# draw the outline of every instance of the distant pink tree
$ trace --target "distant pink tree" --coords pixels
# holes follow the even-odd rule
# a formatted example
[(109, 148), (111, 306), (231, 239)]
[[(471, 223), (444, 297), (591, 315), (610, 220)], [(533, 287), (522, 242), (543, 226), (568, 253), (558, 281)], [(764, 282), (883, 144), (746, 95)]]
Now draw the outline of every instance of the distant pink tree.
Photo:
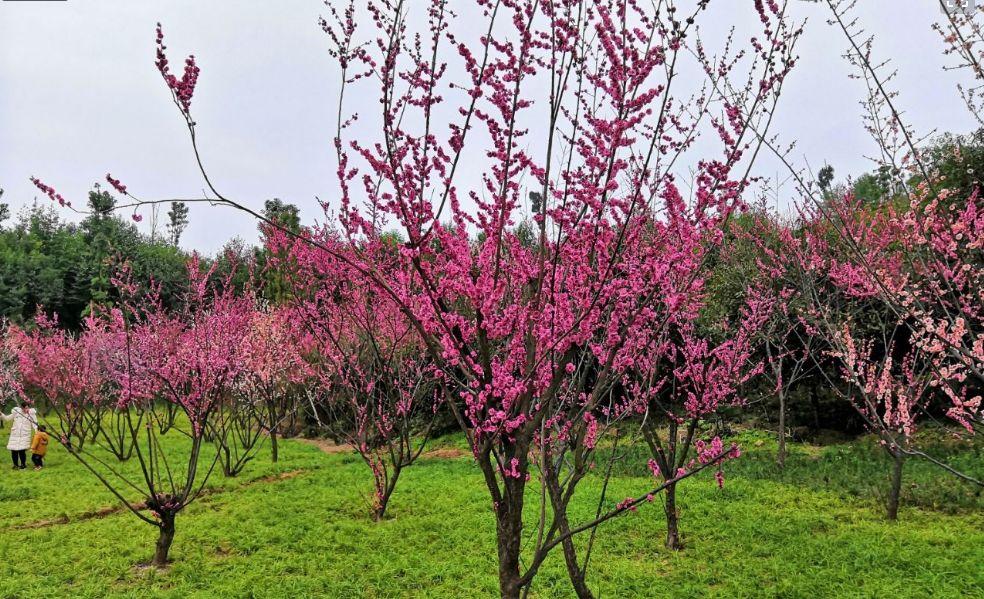
[(23, 396), (23, 391), (18, 370), (16, 357), (8, 341), (11, 328), (3, 321), (0, 325), (0, 337), (3, 341), (0, 345), (0, 404), (6, 406), (9, 400), (20, 401)]
[[(896, 325), (912, 336), (907, 343), (920, 353), (918, 371), (925, 372), (934, 395), (943, 394), (949, 403), (948, 415), (969, 435), (980, 429), (984, 418), (980, 389), (984, 379), (984, 309), (979, 298), (984, 281), (981, 254), (984, 225), (984, 201), (979, 188), (961, 191), (947, 188), (946, 181), (921, 147), (921, 140), (898, 107), (898, 93), (890, 87), (893, 76), (889, 62), (875, 59), (872, 40), (866, 36), (860, 22), (851, 14), (853, 3), (842, 0), (828, 0), (832, 24), (838, 27), (849, 44), (846, 57), (868, 89), (862, 119), (878, 148), (877, 166), (887, 181), (887, 192), (867, 207), (851, 197), (822, 201), (800, 177), (805, 217), (815, 231), (822, 224), (829, 236), (823, 243), (813, 242), (814, 253), (824, 254), (836, 271), (831, 273), (832, 281), (852, 300), (878, 302), (894, 321), (884, 328)], [(965, 12), (944, 9), (942, 22), (933, 25), (945, 43), (944, 53), (955, 60), (954, 69), (970, 76), (972, 87), (957, 84), (971, 115), (981, 123), (981, 102), (980, 7)], [(884, 333), (881, 345), (891, 346), (892, 335)]]
[[(7, 351), (16, 358), (17, 384), (23, 399), (39, 405), (44, 412), (53, 411), (52, 430), (66, 445), (81, 451), (86, 441), (100, 425), (98, 408), (102, 406), (108, 382), (105, 366), (100, 359), (105, 339), (98, 336), (75, 336), (59, 328), (56, 320), (40, 313), (36, 319), (34, 329), (29, 331), (16, 327), (9, 327), (6, 338)], [(85, 323), (90, 326), (94, 320), (90, 317)]]
[[(374, 486), (369, 508), (375, 521), (383, 519), (402, 472), (416, 461), (426, 446), (441, 397), (441, 377), (428, 355), (414, 326), (392, 298), (345, 263), (305, 243), (297, 243), (282, 234), (275, 233), (268, 239), (276, 254), (293, 264), (291, 284), (296, 296), (283, 313), (302, 325), (296, 336), (306, 338), (307, 352), (315, 378), (311, 381), (316, 391), (315, 416), (320, 427), (332, 437), (350, 444), (361, 457), (372, 473)], [(382, 243), (375, 250), (374, 267), (384, 270), (397, 264), (398, 251), (392, 244)], [(329, 237), (323, 243), (334, 243)]]
[(273, 463), (277, 463), (279, 455), (279, 439), (281, 427), (297, 410), (296, 400), (298, 387), (314, 381), (314, 371), (305, 359), (305, 355), (310, 352), (310, 343), (304, 343), (309, 334), (300, 325), (293, 321), (294, 312), (287, 308), (279, 307), (259, 307), (251, 312), (247, 333), (243, 340), (242, 357), (245, 362), (243, 375), (237, 389), (240, 402), (246, 404), (246, 413), (257, 422), (259, 429), (266, 432), (269, 436)]
[(803, 208), (799, 231), (782, 230), (782, 248), (768, 253), (764, 261), (783, 274), (808, 305), (802, 317), (808, 333), (821, 338), (825, 356), (835, 359), (842, 380), (829, 380), (831, 388), (851, 403), (870, 431), (878, 435), (893, 464), (887, 503), (888, 518), (897, 519), (904, 463), (909, 456), (925, 459), (970, 483), (984, 484), (918, 449), (912, 437), (934, 401), (945, 400), (947, 415), (969, 435), (981, 419), (979, 385), (971, 382), (979, 365), (974, 346), (984, 329), (974, 323), (980, 314), (974, 259), (961, 252), (962, 245), (955, 237), (979, 227), (972, 204), (963, 210), (936, 211), (932, 203), (896, 207), (888, 205), (869, 207), (849, 195), (830, 198), (821, 205)]
[[(737, 446), (725, 447), (718, 435), (705, 440), (703, 426), (729, 408), (740, 408), (744, 402), (739, 392), (749, 380), (762, 372), (762, 363), (754, 359), (756, 335), (770, 315), (772, 304), (752, 295), (741, 312), (741, 320), (732, 329), (726, 322), (720, 331), (700, 332), (695, 313), (682, 312), (663, 338), (666, 349), (638, 357), (633, 375), (627, 379), (626, 389), (637, 410), (643, 412), (642, 433), (652, 456), (648, 465), (652, 475), (665, 484), (664, 509), (667, 525), (666, 548), (682, 549), (676, 500), (677, 484), (675, 479), (695, 466), (738, 457), (741, 453)], [(724, 485), (723, 472), (719, 465), (715, 476), (719, 485)]]

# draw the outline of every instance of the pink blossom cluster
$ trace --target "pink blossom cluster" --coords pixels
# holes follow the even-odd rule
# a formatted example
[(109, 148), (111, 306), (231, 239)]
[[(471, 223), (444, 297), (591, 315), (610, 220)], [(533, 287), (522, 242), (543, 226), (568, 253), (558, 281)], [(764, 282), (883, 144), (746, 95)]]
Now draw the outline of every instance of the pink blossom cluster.
[(49, 186), (36, 177), (31, 177), (31, 182), (48, 197), (53, 201), (58, 203), (61, 207), (71, 207), (71, 202), (67, 201), (64, 197), (53, 188)]
[(190, 116), (190, 108), (200, 70), (196, 63), (195, 55), (190, 55), (185, 61), (183, 73), (180, 79), (175, 75), (171, 73), (168, 59), (165, 52), (164, 37), (162, 26), (158, 22), (156, 32), (156, 66), (182, 112), (186, 117)]

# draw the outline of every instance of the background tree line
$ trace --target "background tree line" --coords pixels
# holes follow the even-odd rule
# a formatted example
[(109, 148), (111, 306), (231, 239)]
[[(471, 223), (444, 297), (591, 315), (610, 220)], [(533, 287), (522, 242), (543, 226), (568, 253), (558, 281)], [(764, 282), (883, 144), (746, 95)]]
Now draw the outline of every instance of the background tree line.
[[(119, 299), (111, 281), (114, 262), (124, 255), (136, 279), (157, 284), (165, 306), (176, 309), (180, 300), (178, 292), (186, 282), (189, 253), (179, 247), (180, 238), (188, 224), (188, 207), (182, 203), (175, 203), (170, 208), (164, 234), (149, 235), (141, 232), (135, 224), (115, 212), (116, 198), (97, 184), (89, 194), (84, 218), (77, 223), (62, 219), (54, 207), (36, 203), (26, 206), (14, 216), (8, 204), (0, 202), (0, 320), (19, 325), (31, 323), (38, 306), (43, 306), (66, 328), (76, 331), (94, 306), (111, 306)], [(216, 261), (215, 277), (233, 276), (234, 282), (240, 289), (249, 283), (252, 272), (267, 298), (275, 301), (286, 293), (282, 276), (266, 268), (269, 257), (264, 249), (233, 239), (215, 257), (203, 259), (207, 266)], [(276, 199), (266, 201), (264, 215), (293, 229), (299, 229), (298, 207)]]

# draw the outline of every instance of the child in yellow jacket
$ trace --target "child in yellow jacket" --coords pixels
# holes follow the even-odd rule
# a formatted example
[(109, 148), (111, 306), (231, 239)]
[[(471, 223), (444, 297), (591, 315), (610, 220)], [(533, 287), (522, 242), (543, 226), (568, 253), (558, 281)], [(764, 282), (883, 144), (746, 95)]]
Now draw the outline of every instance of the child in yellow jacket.
[(41, 470), (43, 467), (43, 460), (46, 455), (49, 441), (49, 437), (44, 426), (39, 426), (33, 438), (31, 446), (32, 456), (32, 462), (35, 466), (35, 470)]

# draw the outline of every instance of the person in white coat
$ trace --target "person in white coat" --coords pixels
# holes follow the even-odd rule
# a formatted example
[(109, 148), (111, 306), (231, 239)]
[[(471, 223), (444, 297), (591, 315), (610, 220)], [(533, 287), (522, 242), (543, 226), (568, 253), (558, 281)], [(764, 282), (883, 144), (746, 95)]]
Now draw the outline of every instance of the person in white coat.
[(7, 448), (11, 453), (14, 469), (26, 469), (26, 452), (30, 448), (33, 435), (36, 425), (36, 421), (29, 412), (25, 412), (22, 407), (15, 407), (9, 415), (0, 414), (3, 420), (12, 422)]

